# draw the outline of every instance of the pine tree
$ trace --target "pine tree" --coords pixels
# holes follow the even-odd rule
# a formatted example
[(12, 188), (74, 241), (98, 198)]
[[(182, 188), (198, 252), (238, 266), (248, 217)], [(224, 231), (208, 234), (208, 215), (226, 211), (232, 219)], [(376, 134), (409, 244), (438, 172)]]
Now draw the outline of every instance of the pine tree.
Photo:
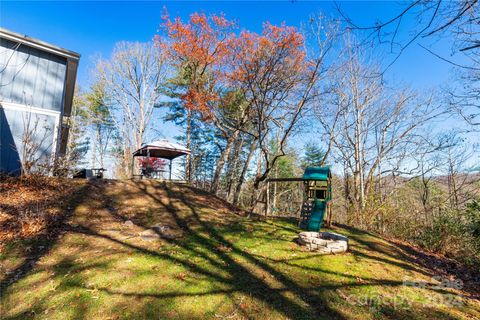
[(309, 166), (321, 166), (325, 165), (325, 154), (326, 154), (323, 148), (313, 142), (308, 142), (305, 146), (305, 153), (303, 157), (302, 158), (302, 168), (305, 168)]
[(83, 95), (79, 93), (79, 89), (75, 87), (75, 92), (72, 105), (72, 112), (68, 123), (69, 129), (67, 147), (66, 153), (64, 159), (68, 165), (68, 169), (75, 169), (85, 164), (85, 156), (88, 151), (90, 143), (90, 139), (86, 134), (86, 125), (87, 116), (85, 106), (85, 101)]

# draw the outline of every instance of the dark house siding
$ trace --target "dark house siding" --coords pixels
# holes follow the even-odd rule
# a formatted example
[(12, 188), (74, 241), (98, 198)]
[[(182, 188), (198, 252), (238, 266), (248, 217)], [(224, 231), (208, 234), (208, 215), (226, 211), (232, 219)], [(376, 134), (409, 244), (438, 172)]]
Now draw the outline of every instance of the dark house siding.
[(9, 174), (20, 174), (21, 170), (25, 137), (32, 134), (35, 154), (29, 158), (38, 159), (37, 164), (51, 164), (54, 157), (64, 153), (68, 139), (68, 130), (62, 129), (62, 118), (70, 116), (79, 54), (27, 37), (0, 28), (0, 172), (5, 172)]
[(64, 88), (66, 73), (67, 59), (23, 45), (4, 39), (0, 39), (0, 66), (2, 66), (0, 74), (0, 101), (8, 102), (61, 112), (63, 104)]

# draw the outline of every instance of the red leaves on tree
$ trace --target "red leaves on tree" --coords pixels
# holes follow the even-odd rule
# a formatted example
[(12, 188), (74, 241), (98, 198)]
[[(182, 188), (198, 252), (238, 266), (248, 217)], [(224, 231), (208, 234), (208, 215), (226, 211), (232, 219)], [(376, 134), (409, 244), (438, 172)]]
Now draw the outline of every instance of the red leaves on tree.
[(236, 27), (236, 22), (227, 19), (222, 15), (215, 15), (207, 16), (203, 13), (193, 13), (185, 23), (178, 17), (172, 21), (166, 12), (162, 17), (162, 28), (165, 32), (165, 38), (156, 37), (155, 42), (161, 49), (166, 51), (177, 68), (187, 70), (188, 78), (186, 82), (186, 91), (181, 97), (186, 108), (201, 112), (206, 120), (210, 119), (216, 108), (221, 107), (223, 88), (235, 89), (247, 85), (252, 77), (275, 72), (286, 77), (300, 72), (306, 67), (303, 36), (295, 28), (282, 24), (277, 26), (264, 22), (262, 35), (244, 30), (238, 35), (232, 32)]
[(144, 168), (150, 168), (154, 170), (160, 170), (164, 168), (166, 164), (166, 160), (160, 158), (146, 157), (140, 157), (142, 158), (138, 158), (138, 162), (141, 167)]
[(234, 83), (249, 83), (252, 79), (260, 75), (278, 73), (282, 71), (292, 73), (300, 73), (305, 67), (304, 37), (294, 27), (290, 27), (283, 24), (276, 26), (266, 22), (263, 26), (263, 30), (261, 35), (247, 31), (243, 31), (235, 40), (233, 46), (234, 62), (234, 68), (229, 75), (229, 79)]
[(184, 22), (178, 17), (171, 21), (167, 13), (163, 15), (162, 27), (166, 32), (167, 39), (163, 40), (160, 36), (155, 38), (156, 42), (161, 49), (166, 51), (177, 68), (187, 70), (189, 76), (186, 93), (181, 96), (186, 108), (201, 112), (205, 118), (209, 118), (219, 99), (217, 84), (220, 80), (219, 76), (230, 52), (228, 44), (234, 35), (232, 31), (235, 26), (235, 22), (227, 20), (223, 15), (212, 15), (208, 17), (202, 13), (194, 13), (190, 17), (188, 22)]
[[(202, 13), (195, 13), (190, 16), (189, 22), (185, 23), (178, 17), (173, 21), (169, 19), (168, 15), (164, 15), (162, 26), (167, 32), (168, 39), (171, 45), (169, 48), (169, 53), (181, 62), (189, 61), (204, 66), (217, 63), (228, 54), (227, 44), (229, 39), (232, 35), (231, 32), (235, 26), (234, 22), (228, 20), (223, 16), (213, 15), (209, 17)], [(157, 36), (157, 41), (161, 40)]]

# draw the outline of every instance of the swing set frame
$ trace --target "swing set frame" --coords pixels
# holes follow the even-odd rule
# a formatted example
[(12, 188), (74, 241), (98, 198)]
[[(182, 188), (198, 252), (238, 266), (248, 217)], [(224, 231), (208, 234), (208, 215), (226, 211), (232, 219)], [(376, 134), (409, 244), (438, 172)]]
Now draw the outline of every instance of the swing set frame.
[[(317, 190), (325, 191), (325, 198), (327, 206), (326, 209), (326, 215), (325, 226), (330, 227), (332, 220), (332, 192), (331, 188), (332, 176), (330, 170), (328, 170), (327, 180), (321, 179), (315, 179), (302, 177), (282, 178), (272, 178), (266, 179), (266, 190), (265, 213), (265, 217), (271, 216), (271, 205), (270, 184), (273, 183), (298, 182), (304, 182), (305, 189), (303, 193), (304, 197), (300, 214), (299, 220), (303, 217), (304, 211), (310, 209), (311, 211), (311, 206), (307, 206), (313, 199), (315, 197), (314, 192), (319, 191)], [(318, 184), (318, 182), (327, 182), (324, 185)]]

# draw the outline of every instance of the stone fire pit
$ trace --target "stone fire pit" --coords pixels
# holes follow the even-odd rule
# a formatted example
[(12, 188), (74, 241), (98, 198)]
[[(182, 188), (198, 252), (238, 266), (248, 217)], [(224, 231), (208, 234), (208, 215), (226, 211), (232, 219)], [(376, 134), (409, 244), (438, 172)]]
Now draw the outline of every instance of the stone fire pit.
[(342, 235), (330, 232), (300, 232), (297, 241), (298, 243), (306, 248), (310, 251), (314, 251), (325, 254), (342, 253), (348, 251), (348, 238)]

